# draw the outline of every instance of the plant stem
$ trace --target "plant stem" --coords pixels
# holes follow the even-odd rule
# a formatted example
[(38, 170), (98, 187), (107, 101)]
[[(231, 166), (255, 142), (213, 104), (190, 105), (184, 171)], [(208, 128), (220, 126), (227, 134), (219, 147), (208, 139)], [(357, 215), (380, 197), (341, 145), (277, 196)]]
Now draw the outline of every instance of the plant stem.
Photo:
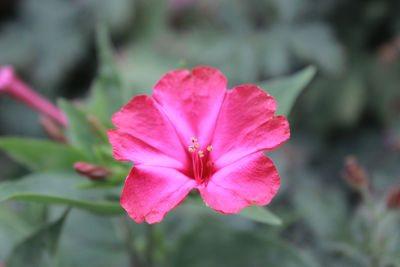
[(146, 259), (147, 267), (152, 267), (153, 265), (153, 260), (154, 242), (154, 225), (148, 224), (146, 228), (146, 242), (147, 240), (146, 249)]
[(122, 235), (124, 238), (125, 247), (128, 253), (129, 257), (130, 267), (142, 267), (144, 266), (141, 261), (138, 253), (136, 249), (133, 244), (134, 238), (134, 237), (127, 221), (125, 217), (121, 217), (121, 222), (122, 228), (121, 226), (122, 231)]

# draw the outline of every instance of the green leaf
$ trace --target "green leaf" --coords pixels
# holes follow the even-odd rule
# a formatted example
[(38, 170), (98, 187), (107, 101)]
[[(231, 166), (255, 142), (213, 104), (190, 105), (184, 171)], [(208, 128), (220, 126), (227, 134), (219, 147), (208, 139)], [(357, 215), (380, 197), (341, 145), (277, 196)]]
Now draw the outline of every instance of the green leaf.
[(20, 240), (25, 237), (30, 233), (31, 229), (31, 225), (29, 225), (24, 221), (13, 213), (9, 211), (4, 207), (0, 207), (0, 260), (3, 260), (8, 254), (13, 244), (16, 244)]
[(293, 197), (295, 210), (297, 211), (304, 221), (315, 234), (324, 238), (334, 238), (343, 235), (347, 237), (346, 230), (349, 223), (347, 216), (348, 213), (346, 205), (346, 199), (343, 191), (333, 186), (326, 187), (321, 181), (319, 176), (312, 172), (306, 171), (304, 172), (298, 171), (297, 175), (302, 175), (299, 177), (307, 177), (307, 179), (295, 185), (296, 189), (292, 197)]
[(276, 114), (281, 115), (288, 116), (297, 98), (301, 92), (309, 83), (315, 75), (316, 71), (316, 67), (310, 66), (303, 70), (298, 72), (291, 76), (282, 78), (279, 78), (269, 81), (262, 82), (258, 84), (260, 88), (264, 89), (266, 91), (276, 99), (277, 105), (277, 109)]
[(208, 266), (206, 267), (223, 266), (235, 267), (240, 266), (288, 266), (319, 267), (318, 263), (306, 255), (304, 255), (302, 250), (297, 248), (272, 232), (267, 228), (252, 227), (239, 229), (233, 228), (216, 217), (210, 216), (194, 223), (194, 227), (180, 236), (175, 249), (168, 256), (166, 266), (181, 267), (188, 266), (195, 267)]
[[(117, 218), (100, 217), (80, 210), (74, 209), (69, 213), (67, 223), (63, 231), (63, 236), (59, 246), (60, 266), (83, 266), (88, 267), (95, 266), (99, 267), (114, 266), (129, 266), (129, 254), (125, 248), (126, 243), (122, 241), (128, 239), (124, 234), (123, 227), (119, 222), (123, 219), (129, 220), (130, 224), (136, 226), (130, 218), (121, 217)], [(135, 236), (137, 239), (139, 236)]]
[(83, 149), (89, 155), (93, 156), (93, 150), (92, 152), (93, 145), (97, 143), (97, 138), (94, 134), (87, 120), (87, 117), (85, 113), (74, 106), (66, 100), (60, 99), (58, 103), (61, 109), (64, 111), (68, 118), (69, 126), (67, 130), (67, 134), (69, 139), (71, 143)]
[[(255, 205), (252, 206), (243, 208), (237, 215), (250, 219), (257, 222), (273, 225), (279, 225), (282, 223), (280, 219), (274, 214), (267, 209), (263, 207)], [(198, 207), (202, 209), (207, 212), (212, 212), (213, 210), (212, 209), (205, 206), (204, 201), (203, 202), (200, 198), (194, 197), (189, 197), (184, 203)]]
[(27, 234), (29, 231), (29, 227), (25, 222), (20, 219), (13, 213), (9, 211), (3, 207), (0, 207), (0, 225), (3, 227), (7, 226), (6, 227), (10, 229), (10, 232), (14, 232), (18, 233), (22, 235)]
[(56, 170), (70, 170), (73, 168), (73, 164), (78, 161), (87, 161), (87, 156), (80, 151), (71, 146), (55, 143), (50, 141), (33, 139), (8, 137), (0, 138), (0, 149), (4, 150), (8, 154), (15, 160), (33, 171)]
[(100, 63), (97, 76), (92, 86), (93, 97), (93, 101), (91, 105), (90, 112), (102, 119), (103, 122), (111, 123), (111, 116), (121, 108), (124, 103), (122, 97), (122, 83), (113, 58), (113, 52), (107, 29), (103, 26), (98, 26), (97, 31), (97, 42), (98, 56)]
[(19, 200), (36, 202), (50, 204), (57, 204), (68, 205), (93, 212), (102, 215), (119, 215), (124, 213), (118, 199), (120, 192), (114, 195), (116, 201), (110, 201), (106, 199), (111, 194), (110, 190), (106, 190), (102, 191), (98, 190), (94, 191), (80, 190), (76, 188), (82, 182), (84, 178), (74, 173), (44, 173), (29, 175), (16, 181), (4, 182), (0, 184), (0, 202), (8, 200)]
[(16, 245), (8, 258), (6, 262), (6, 266), (13, 267), (34, 266), (32, 267), (51, 266), (56, 266), (57, 261), (56, 257), (59, 240), (63, 226), (69, 210), (68, 208), (59, 219), (54, 222), (45, 225), (21, 242)]
[(273, 213), (271, 212), (266, 208), (260, 206), (254, 205), (243, 209), (237, 214), (242, 216), (253, 220), (262, 223), (274, 225), (280, 225), (283, 223), (282, 222), (279, 217), (278, 217)]

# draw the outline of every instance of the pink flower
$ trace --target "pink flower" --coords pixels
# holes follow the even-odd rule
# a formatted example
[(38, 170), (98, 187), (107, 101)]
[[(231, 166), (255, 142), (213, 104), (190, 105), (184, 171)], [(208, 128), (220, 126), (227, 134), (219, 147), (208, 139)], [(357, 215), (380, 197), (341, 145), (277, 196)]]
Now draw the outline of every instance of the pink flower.
[(284, 116), (273, 116), (277, 106), (273, 97), (254, 85), (237, 86), (231, 90), (226, 90), (227, 84), (225, 77), (217, 70), (209, 67), (196, 67), (191, 73), (187, 70), (170, 71), (154, 87), (153, 97), (143, 95), (135, 97), (117, 113), (112, 118), (113, 124), (119, 129), (107, 131), (113, 148), (114, 156), (119, 161), (131, 161), (135, 164), (127, 178), (121, 198), (121, 204), (131, 218), (139, 223), (145, 220), (149, 223), (160, 222), (170, 210), (179, 205), (192, 189), (198, 190), (208, 206), (225, 214), (238, 213), (241, 209), (254, 203), (258, 205), (267, 205), (278, 191), (280, 184), (280, 178), (271, 160), (260, 151), (273, 150), (288, 139), (290, 135), (288, 122)]
[(58, 123), (63, 126), (67, 126), (68, 123), (65, 114), (58, 108), (46, 99), (37, 93), (22, 81), (19, 78), (15, 73), (12, 67), (7, 65), (0, 68), (0, 93), (5, 93), (18, 100), (37, 110), (43, 114), (51, 118)]

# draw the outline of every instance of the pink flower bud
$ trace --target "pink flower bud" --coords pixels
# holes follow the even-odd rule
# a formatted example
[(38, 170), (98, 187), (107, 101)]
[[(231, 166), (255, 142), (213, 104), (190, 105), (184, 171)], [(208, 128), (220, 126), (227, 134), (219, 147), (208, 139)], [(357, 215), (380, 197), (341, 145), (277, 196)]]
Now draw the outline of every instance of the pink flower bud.
[(342, 175), (344, 179), (349, 185), (354, 187), (357, 188), (361, 188), (366, 186), (367, 184), (367, 176), (365, 170), (362, 166), (357, 163), (356, 159), (352, 156), (348, 156), (345, 161), (345, 168), (342, 173)]
[(62, 130), (58, 124), (54, 122), (55, 121), (47, 116), (43, 115), (39, 118), (40, 123), (44, 129), (46, 133), (51, 139), (56, 141), (60, 143), (67, 143), (67, 139)]
[(92, 130), (100, 136), (106, 140), (108, 140), (107, 137), (107, 130), (101, 121), (96, 117), (92, 115), (88, 115), (87, 118), (88, 123)]
[(389, 209), (399, 209), (400, 207), (400, 187), (396, 187), (398, 188), (393, 188), (388, 194), (386, 200), (386, 204)]
[(63, 126), (67, 126), (68, 123), (65, 114), (58, 108), (42, 96), (37, 93), (31, 88), (22, 81), (20, 79), (15, 73), (14, 69), (10, 66), (7, 65), (0, 68), (0, 93), (3, 92), (33, 108), (55, 120), (58, 123)]
[(112, 175), (112, 173), (110, 170), (103, 166), (91, 164), (86, 162), (75, 162), (74, 167), (75, 171), (87, 177), (91, 180), (93, 181), (100, 180), (104, 179)]

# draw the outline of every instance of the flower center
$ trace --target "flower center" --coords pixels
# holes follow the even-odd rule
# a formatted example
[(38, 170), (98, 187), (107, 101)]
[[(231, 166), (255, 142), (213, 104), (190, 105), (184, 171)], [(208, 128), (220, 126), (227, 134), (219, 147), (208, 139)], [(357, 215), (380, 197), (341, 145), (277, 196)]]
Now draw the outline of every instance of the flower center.
[(210, 161), (209, 158), (210, 153), (212, 150), (212, 145), (207, 146), (205, 150), (200, 149), (200, 146), (196, 138), (192, 137), (191, 140), (191, 144), (188, 148), (191, 155), (192, 161), (194, 179), (200, 184), (203, 183), (208, 183), (210, 177), (211, 177), (213, 170), (214, 162)]

